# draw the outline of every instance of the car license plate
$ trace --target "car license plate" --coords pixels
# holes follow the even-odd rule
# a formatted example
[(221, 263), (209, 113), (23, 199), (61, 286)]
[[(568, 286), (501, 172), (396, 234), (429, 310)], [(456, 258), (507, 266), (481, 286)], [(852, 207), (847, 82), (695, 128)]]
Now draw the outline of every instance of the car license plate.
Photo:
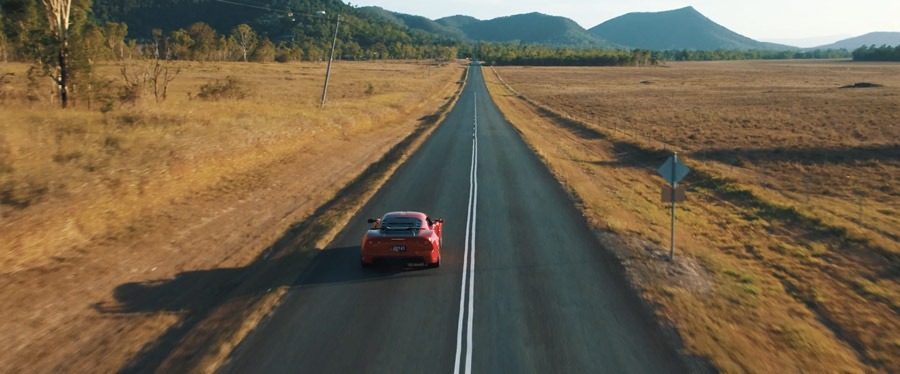
[(395, 252), (402, 252), (406, 251), (406, 247), (404, 246), (393, 246), (392, 249)]

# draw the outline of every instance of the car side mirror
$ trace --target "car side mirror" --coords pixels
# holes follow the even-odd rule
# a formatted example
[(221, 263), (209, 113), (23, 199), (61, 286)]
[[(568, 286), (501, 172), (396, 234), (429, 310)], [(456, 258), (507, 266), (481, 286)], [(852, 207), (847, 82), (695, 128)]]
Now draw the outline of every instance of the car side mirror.
[(369, 223), (375, 223), (376, 221), (375, 219), (371, 219), (371, 218), (366, 221)]

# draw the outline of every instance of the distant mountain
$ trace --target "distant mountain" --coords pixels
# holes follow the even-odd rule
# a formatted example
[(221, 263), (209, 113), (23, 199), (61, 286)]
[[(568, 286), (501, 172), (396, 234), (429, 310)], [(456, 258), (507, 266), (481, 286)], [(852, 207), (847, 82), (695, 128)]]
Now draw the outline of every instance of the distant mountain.
[(500, 42), (520, 42), (528, 44), (537, 44), (566, 46), (607, 47), (612, 46), (600, 37), (592, 35), (572, 20), (564, 17), (546, 15), (537, 12), (490, 19), (483, 21), (457, 16), (446, 19), (441, 19), (436, 22), (447, 25), (456, 24), (468, 40), (475, 41)]
[(380, 7), (371, 6), (358, 8), (362, 13), (366, 13), (403, 27), (413, 30), (418, 30), (448, 38), (455, 39), (464, 39), (465, 35), (459, 28), (453, 25), (445, 25), (427, 18), (420, 16), (391, 12)]
[(799, 48), (771, 43), (760, 42), (736, 33), (710, 20), (692, 7), (686, 7), (676, 10), (647, 13), (630, 13), (607, 21), (588, 30), (591, 33), (613, 43), (635, 48), (655, 50), (677, 50), (681, 49), (698, 50), (733, 49), (742, 50), (795, 50)]
[(760, 41), (768, 42), (792, 46), (797, 46), (804, 49), (815, 49), (821, 45), (834, 43), (836, 41), (845, 39), (854, 36), (849, 34), (842, 34), (838, 35), (826, 35), (803, 37), (788, 37), (780, 38), (776, 37), (774, 38), (770, 37), (765, 39), (761, 39)]
[(815, 49), (845, 49), (852, 52), (854, 50), (862, 46), (869, 46), (874, 45), (879, 47), (883, 45), (896, 46), (900, 45), (900, 32), (873, 32), (867, 34), (839, 41), (835, 43), (814, 48)]

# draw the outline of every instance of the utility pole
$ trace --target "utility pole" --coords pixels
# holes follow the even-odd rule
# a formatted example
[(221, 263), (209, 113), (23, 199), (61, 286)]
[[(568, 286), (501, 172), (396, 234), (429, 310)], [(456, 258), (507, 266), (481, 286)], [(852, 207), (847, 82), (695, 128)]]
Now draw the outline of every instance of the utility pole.
[(330, 75), (331, 66), (333, 61), (339, 27), (340, 19), (340, 15), (339, 13), (335, 20), (336, 21), (335, 28), (329, 61), (327, 67), (325, 81), (322, 95), (321, 106), (323, 109), (326, 103), (326, 98), (328, 86)]
[[(331, 66), (333, 62), (340, 21), (340, 15), (339, 13), (335, 19), (335, 28), (333, 37), (331, 50), (327, 67), (321, 102), (321, 106), (323, 109), (326, 103), (327, 91), (329, 82)], [(290, 10), (286, 11), (282, 11), (274, 10), (268, 7), (259, 6), (226, 0), (215, 0), (215, 1), (234, 5), (266, 10), (275, 12), (279, 12), (288, 16), (293, 20), (293, 17), (296, 13)], [(327, 15), (323, 9), (314, 13), (299, 12), (302, 14), (312, 15), (316, 14), (321, 15)], [(61, 1), (59, 0), (41, 0), (44, 1)], [(326, 16), (325, 20), (331, 21)]]
[(670, 244), (671, 242), (670, 251), (670, 261), (674, 261), (675, 238), (676, 204), (677, 199), (676, 194), (678, 183), (677, 174), (677, 170), (676, 166), (678, 161), (677, 156), (677, 152), (674, 152), (673, 156), (673, 167), (671, 167), (671, 180), (673, 181), (671, 184), (671, 193), (672, 197), (671, 206), (671, 237)]

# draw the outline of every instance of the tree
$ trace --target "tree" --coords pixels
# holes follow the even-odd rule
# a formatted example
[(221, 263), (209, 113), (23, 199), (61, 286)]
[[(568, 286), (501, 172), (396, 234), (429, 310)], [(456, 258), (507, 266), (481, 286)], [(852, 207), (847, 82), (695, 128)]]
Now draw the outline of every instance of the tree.
[(342, 56), (350, 57), (354, 60), (359, 60), (362, 56), (362, 50), (358, 43), (354, 41), (349, 41), (351, 42), (343, 43), (341, 50), (342, 50)]
[(151, 42), (149, 46), (150, 50), (150, 57), (157, 59), (161, 59), (161, 48), (165, 49), (162, 54), (162, 58), (167, 60), (171, 59), (170, 48), (167, 35), (165, 38), (161, 29), (152, 29), (151, 33), (152, 37)]
[(895, 47), (887, 45), (883, 45), (880, 47), (876, 47), (875, 45), (867, 46), (864, 45), (852, 52), (853, 59), (857, 61), (900, 61), (900, 45)]
[(384, 43), (379, 42), (372, 46), (370, 50), (374, 56), (373, 57), (377, 59), (384, 59), (388, 57), (388, 49), (385, 45)]
[(187, 31), (180, 29), (171, 33), (170, 37), (166, 41), (168, 46), (166, 55), (179, 60), (187, 60), (191, 58), (191, 52), (192, 48), (195, 43)]
[(191, 51), (192, 59), (202, 61), (209, 60), (211, 52), (215, 49), (217, 32), (204, 22), (197, 22), (190, 25), (187, 30), (187, 33), (194, 42), (191, 47)]
[(215, 49), (216, 53), (215, 60), (218, 61), (229, 61), (233, 59), (233, 52), (235, 49), (235, 43), (233, 39), (221, 34), (217, 36), (215, 45)]
[(251, 56), (251, 60), (255, 62), (273, 62), (275, 58), (276, 50), (275, 45), (266, 37), (253, 52)]
[[(4, 32), (0, 32), (0, 61), (7, 62), (9, 57), (9, 44)], [(0, 14), (0, 17), (2, 17), (2, 14)]]
[(106, 36), (101, 28), (93, 24), (87, 24), (80, 30), (81, 38), (80, 49), (90, 60), (105, 59), (113, 57), (114, 53), (112, 49), (110, 49)]
[(39, 42), (42, 38), (42, 34), (46, 32), (46, 26), (43, 25), (40, 7), (35, 1), (27, 0), (6, 0), (0, 2), (0, 24), (2, 24), (2, 32), (7, 42), (9, 55), (13, 59), (22, 59), (35, 57)]
[(316, 45), (310, 42), (306, 42), (300, 47), (305, 52), (304, 54), (307, 61), (319, 61), (323, 59), (324, 53), (323, 49)]
[(232, 29), (231, 36), (242, 54), (243, 61), (247, 63), (249, 53), (255, 49), (258, 43), (258, 38), (256, 34), (248, 24), (241, 24)]
[(70, 22), (70, 15), (72, 0), (40, 0), (44, 6), (48, 22), (50, 32), (55, 39), (56, 47), (58, 50), (58, 65), (55, 70), (50, 76), (58, 86), (62, 108), (66, 108), (68, 103), (68, 56), (69, 52), (68, 47), (68, 37)]
[(106, 45), (117, 59), (121, 60), (125, 58), (125, 49), (126, 45), (125, 38), (128, 33), (128, 29), (126, 23), (109, 22), (105, 24), (103, 32), (106, 38)]

